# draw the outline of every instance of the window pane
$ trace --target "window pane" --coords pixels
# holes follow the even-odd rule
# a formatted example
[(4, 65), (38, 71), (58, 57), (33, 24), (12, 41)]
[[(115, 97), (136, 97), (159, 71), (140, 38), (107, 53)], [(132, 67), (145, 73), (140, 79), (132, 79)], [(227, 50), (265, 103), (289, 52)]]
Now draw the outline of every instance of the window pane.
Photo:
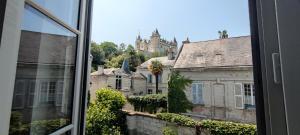
[(47, 10), (49, 10), (49, 11), (60, 19), (61, 19), (68, 24), (75, 28), (77, 28), (79, 12), (79, 6), (80, 0), (32, 0)]
[[(11, 129), (21, 129), (19, 130), (10, 130), (10, 134), (49, 134), (66, 125), (70, 124), (72, 111), (73, 88), (75, 69), (75, 61), (77, 41), (77, 35), (69, 31), (48, 18), (31, 7), (26, 4), (24, 12), (20, 43), (18, 57), (15, 85), (15, 95), (14, 95), (10, 126)], [(26, 100), (27, 104), (23, 104)]]

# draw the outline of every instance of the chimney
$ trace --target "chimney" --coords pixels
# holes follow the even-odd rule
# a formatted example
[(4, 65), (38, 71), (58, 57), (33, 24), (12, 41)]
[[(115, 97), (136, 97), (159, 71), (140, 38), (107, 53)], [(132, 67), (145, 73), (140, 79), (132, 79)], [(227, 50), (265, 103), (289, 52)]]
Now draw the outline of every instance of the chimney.
[(98, 65), (98, 69), (97, 70), (99, 74), (104, 74), (104, 65)]

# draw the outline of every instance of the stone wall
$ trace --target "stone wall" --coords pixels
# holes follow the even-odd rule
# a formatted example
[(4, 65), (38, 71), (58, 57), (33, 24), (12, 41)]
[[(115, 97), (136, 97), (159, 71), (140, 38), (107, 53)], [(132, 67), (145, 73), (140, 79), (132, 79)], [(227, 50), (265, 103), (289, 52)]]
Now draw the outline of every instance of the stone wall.
[[(133, 112), (128, 112), (128, 115), (126, 116), (127, 122), (127, 126), (129, 131), (129, 135), (163, 135), (163, 131), (162, 133), (164, 127), (169, 126), (174, 127), (174, 129), (177, 129), (178, 133), (178, 135), (197, 135), (196, 132), (196, 128), (194, 128), (182, 126), (177, 125), (173, 123), (168, 122), (161, 120), (158, 119), (155, 115), (138, 112), (135, 112), (131, 111)], [(206, 131), (202, 131), (202, 133), (200, 134), (199, 132), (199, 135), (209, 135), (210, 134)]]

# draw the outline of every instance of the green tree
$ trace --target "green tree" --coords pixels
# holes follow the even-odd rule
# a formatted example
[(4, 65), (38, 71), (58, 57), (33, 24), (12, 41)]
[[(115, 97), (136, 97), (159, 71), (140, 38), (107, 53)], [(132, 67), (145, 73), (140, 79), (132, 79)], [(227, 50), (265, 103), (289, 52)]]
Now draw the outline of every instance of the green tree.
[(156, 82), (156, 94), (158, 94), (158, 77), (161, 73), (162, 75), (163, 69), (163, 65), (160, 61), (156, 60), (152, 61), (151, 60), (151, 64), (148, 66), (148, 70), (154, 75), (156, 79), (155, 78)]
[(185, 88), (191, 84), (192, 82), (193, 81), (181, 75), (180, 74), (178, 71), (173, 71), (170, 76), (168, 82), (168, 111), (171, 113), (183, 113), (192, 108), (192, 105), (187, 98), (185, 92), (184, 93)]
[(100, 48), (104, 51), (105, 57), (105, 58), (109, 60), (113, 57), (118, 54), (118, 47), (115, 43), (111, 42), (110, 42), (104, 41), (106, 42), (103, 42), (100, 44)]
[(93, 56), (92, 65), (93, 70), (97, 69), (98, 64), (99, 65), (101, 65), (105, 64), (105, 54), (101, 47), (97, 44), (97, 43), (93, 42), (91, 44), (91, 55)]
[(228, 35), (227, 30), (222, 30), (224, 31), (218, 31), (219, 35), (220, 40), (221, 39), (228, 38)]
[(112, 59), (107, 62), (105, 66), (109, 68), (120, 68), (121, 67), (123, 62), (127, 57), (125, 54), (124, 54), (117, 56), (112, 58)]

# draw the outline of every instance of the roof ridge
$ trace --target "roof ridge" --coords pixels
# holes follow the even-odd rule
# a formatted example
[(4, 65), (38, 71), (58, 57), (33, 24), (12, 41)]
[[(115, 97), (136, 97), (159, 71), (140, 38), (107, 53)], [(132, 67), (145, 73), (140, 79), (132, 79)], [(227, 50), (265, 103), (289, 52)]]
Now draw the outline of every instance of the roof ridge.
[(209, 40), (197, 41), (188, 43), (184, 43), (187, 44), (195, 43), (208, 42), (214, 41), (227, 40), (239, 38), (251, 37), (251, 35), (247, 35), (243, 36), (231, 37), (228, 38), (220, 39), (213, 39)]

